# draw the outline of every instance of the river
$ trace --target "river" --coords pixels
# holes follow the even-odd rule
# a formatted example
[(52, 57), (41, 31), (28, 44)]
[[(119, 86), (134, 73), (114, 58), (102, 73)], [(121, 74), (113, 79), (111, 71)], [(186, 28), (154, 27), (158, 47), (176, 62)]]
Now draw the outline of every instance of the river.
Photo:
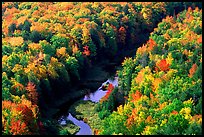
[[(74, 117), (69, 113), (68, 112), (68, 116), (64, 116), (60, 117), (58, 121), (59, 121), (60, 125), (64, 125), (66, 124), (66, 120), (70, 120), (76, 125), (80, 127), (79, 133), (78, 131), (75, 135), (93, 135), (92, 132), (92, 131), (89, 125), (83, 121), (81, 120), (79, 120)], [(113, 84), (114, 87), (118, 86), (118, 77), (114, 77), (114, 79), (113, 80), (109, 79), (103, 83), (102, 84), (95, 92), (89, 94), (84, 96), (84, 97), (80, 99), (83, 100), (89, 100), (96, 103), (99, 102), (100, 99), (106, 94), (107, 90), (103, 91), (102, 89), (102, 85), (103, 86), (108, 83), (111, 84)]]

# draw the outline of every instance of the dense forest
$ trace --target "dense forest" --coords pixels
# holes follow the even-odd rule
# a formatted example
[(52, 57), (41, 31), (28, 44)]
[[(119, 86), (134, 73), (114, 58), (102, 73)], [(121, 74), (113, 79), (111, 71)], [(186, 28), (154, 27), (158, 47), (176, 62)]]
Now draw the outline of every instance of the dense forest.
[[(202, 2), (2, 2), (2, 135), (48, 135), (52, 134), (61, 135), (74, 134), (59, 125), (54, 116), (57, 112), (50, 113), (53, 108), (62, 109), (55, 104), (60, 102), (63, 96), (68, 96), (66, 101), (70, 106), (80, 97), (88, 93), (84, 88), (97, 89), (97, 86), (89, 87), (86, 83), (86, 74), (100, 75), (92, 72), (96, 66), (111, 69), (110, 64), (114, 64), (115, 72), (118, 78), (118, 86), (114, 86), (110, 83), (106, 88), (106, 95), (100, 99), (100, 102), (96, 103), (91, 102), (85, 105), (90, 105), (94, 108), (93, 112), (81, 113), (88, 116), (82, 120), (90, 125), (95, 135), (200, 135), (202, 134)], [(96, 119), (91, 118), (92, 113)], [(86, 111), (92, 111), (85, 107)], [(69, 107), (65, 105), (62, 107)]]

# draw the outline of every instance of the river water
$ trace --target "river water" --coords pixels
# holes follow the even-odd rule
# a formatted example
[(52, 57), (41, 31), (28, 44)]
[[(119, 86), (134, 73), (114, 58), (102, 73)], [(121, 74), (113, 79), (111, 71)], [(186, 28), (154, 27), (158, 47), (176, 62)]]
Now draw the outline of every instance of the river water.
[[(68, 116), (63, 116), (58, 120), (61, 125), (66, 125), (66, 121), (67, 119), (71, 120), (74, 124), (80, 127), (79, 133), (78, 131), (76, 134), (77, 135), (92, 135), (92, 131), (89, 125), (83, 121), (82, 120), (78, 120), (75, 118), (69, 113), (68, 112)], [(89, 100), (96, 103), (99, 102), (100, 99), (106, 94), (107, 90), (104, 91), (101, 89), (103, 85), (104, 85), (108, 82), (110, 83), (108, 84), (113, 84), (114, 87), (118, 86), (118, 77), (114, 77), (114, 79), (113, 80), (109, 79), (103, 83), (102, 84), (95, 92), (89, 94), (84, 96), (81, 100)]]

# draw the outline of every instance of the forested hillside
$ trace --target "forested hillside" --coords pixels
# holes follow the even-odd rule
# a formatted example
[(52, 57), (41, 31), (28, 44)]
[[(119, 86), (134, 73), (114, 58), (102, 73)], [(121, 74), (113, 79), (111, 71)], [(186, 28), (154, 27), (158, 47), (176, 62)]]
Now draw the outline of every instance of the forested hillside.
[(112, 134), (135, 135), (135, 134), (142, 135), (169, 134), (173, 135), (180, 134), (187, 135), (196, 134), (202, 134), (202, 10), (196, 8), (195, 10), (189, 9), (178, 14), (176, 18), (171, 17), (168, 16), (159, 23), (157, 28), (155, 28), (146, 44), (138, 48), (134, 58), (126, 58), (122, 64), (123, 68), (118, 72), (119, 80), (119, 90), (110, 95), (116, 97), (117, 97), (119, 92), (126, 96), (126, 104), (118, 106), (117, 111), (113, 111), (109, 116), (104, 118), (103, 127), (101, 130), (100, 134)]
[[(91, 70), (94, 65), (105, 60), (114, 61), (118, 62), (123, 61), (121, 70), (117, 71), (119, 87), (115, 88), (109, 87), (108, 95), (104, 96), (98, 105), (97, 111), (102, 122), (97, 130), (99, 134), (201, 134), (202, 126), (202, 23), (202, 5), (198, 2), (2, 2), (2, 135), (21, 135), (58, 134), (58, 131), (50, 132), (57, 129), (52, 119), (46, 115), (46, 111), (53, 102), (57, 102), (60, 96), (64, 96), (68, 93), (74, 94), (73, 90), (83, 78), (84, 74)], [(137, 50), (137, 53), (131, 54)]]

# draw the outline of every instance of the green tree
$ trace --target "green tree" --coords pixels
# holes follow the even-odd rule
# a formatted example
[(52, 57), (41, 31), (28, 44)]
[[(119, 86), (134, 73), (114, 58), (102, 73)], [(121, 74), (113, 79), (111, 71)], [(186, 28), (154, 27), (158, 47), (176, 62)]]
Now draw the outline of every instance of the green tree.
[(17, 24), (13, 23), (8, 27), (8, 32), (11, 37), (16, 29), (16, 25)]
[(27, 20), (26, 19), (23, 25), (22, 30), (23, 31), (24, 30), (28, 32), (30, 32), (31, 23)]
[(8, 45), (2, 45), (2, 56), (5, 55), (10, 55), (13, 51), (12, 47)]
[(11, 89), (12, 84), (9, 79), (5, 71), (4, 73), (3, 71), (2, 76), (2, 100), (11, 100), (10, 91), (10, 87)]
[(51, 43), (56, 49), (61, 47), (65, 47), (68, 48), (68, 42), (69, 42), (67, 38), (61, 36), (55, 35), (53, 35), (51, 39)]
[(79, 70), (79, 65), (78, 60), (74, 57), (69, 56), (66, 60), (66, 64), (65, 65), (70, 74), (72, 74), (78, 78), (79, 80), (80, 78), (79, 73), (78, 68)]
[(29, 39), (34, 42), (37, 43), (41, 40), (42, 40), (41, 34), (37, 31), (35, 31), (35, 30), (31, 32), (29, 36)]
[(39, 43), (42, 47), (44, 53), (50, 55), (50, 56), (54, 56), (56, 52), (56, 46), (54, 45), (52, 45), (45, 40), (41, 41)]

